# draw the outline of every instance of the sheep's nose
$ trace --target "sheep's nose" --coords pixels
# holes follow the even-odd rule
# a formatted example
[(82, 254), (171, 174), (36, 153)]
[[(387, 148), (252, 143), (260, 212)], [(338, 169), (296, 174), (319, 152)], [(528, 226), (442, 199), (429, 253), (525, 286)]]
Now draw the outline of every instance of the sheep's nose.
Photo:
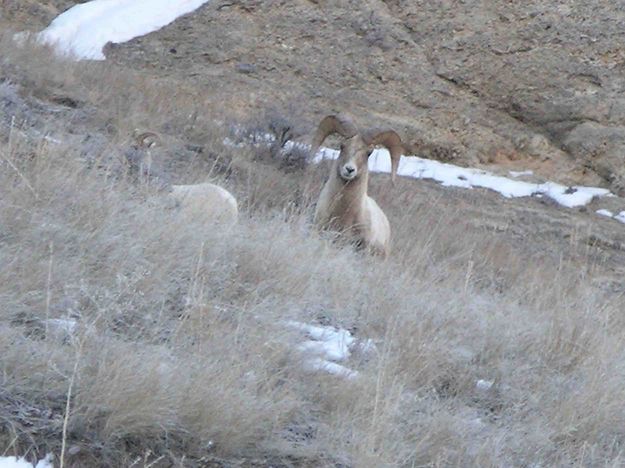
[(354, 172), (355, 170), (355, 168), (351, 166), (345, 166), (345, 169), (348, 174), (350, 174)]

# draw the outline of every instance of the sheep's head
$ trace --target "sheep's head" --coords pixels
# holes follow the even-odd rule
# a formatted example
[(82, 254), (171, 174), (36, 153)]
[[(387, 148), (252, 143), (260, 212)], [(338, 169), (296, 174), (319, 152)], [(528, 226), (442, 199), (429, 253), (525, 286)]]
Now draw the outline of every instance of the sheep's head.
[(336, 165), (339, 177), (346, 182), (352, 181), (368, 172), (368, 158), (377, 145), (385, 146), (389, 150), (391, 157), (391, 177), (394, 182), (403, 148), (400, 137), (392, 130), (370, 130), (360, 133), (348, 116), (340, 115), (330, 115), (324, 118), (319, 125), (312, 142), (312, 150), (314, 155), (325, 139), (331, 134), (337, 133), (345, 139), (341, 142), (339, 158)]
[(346, 182), (354, 180), (368, 171), (368, 158), (372, 151), (363, 141), (361, 137), (357, 134), (341, 143), (340, 148), (340, 153), (337, 164), (338, 176)]

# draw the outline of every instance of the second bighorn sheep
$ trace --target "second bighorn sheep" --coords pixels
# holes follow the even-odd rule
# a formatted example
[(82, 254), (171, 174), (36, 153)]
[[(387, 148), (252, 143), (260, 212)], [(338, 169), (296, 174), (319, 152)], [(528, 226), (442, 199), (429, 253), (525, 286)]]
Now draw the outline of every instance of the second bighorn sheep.
[(172, 190), (169, 194), (170, 199), (174, 200), (178, 205), (179, 212), (189, 219), (193, 219), (211, 223), (215, 223), (228, 225), (232, 225), (237, 222), (238, 214), (238, 205), (234, 196), (227, 190), (217, 185), (210, 183), (201, 183), (193, 185), (171, 185)]
[(339, 157), (333, 163), (329, 178), (323, 188), (318, 201), (314, 218), (314, 224), (323, 229), (336, 230), (354, 240), (360, 248), (365, 248), (372, 253), (386, 257), (390, 250), (390, 224), (385, 214), (375, 201), (367, 195), (368, 179), (368, 159), (375, 146), (381, 145), (389, 149), (391, 160), (391, 178), (394, 182), (403, 148), (400, 137), (395, 131), (374, 129), (360, 132), (355, 125), (346, 115), (328, 115), (321, 121), (312, 141), (312, 153), (316, 154), (320, 146), (328, 136), (336, 133), (345, 138), (341, 144)]

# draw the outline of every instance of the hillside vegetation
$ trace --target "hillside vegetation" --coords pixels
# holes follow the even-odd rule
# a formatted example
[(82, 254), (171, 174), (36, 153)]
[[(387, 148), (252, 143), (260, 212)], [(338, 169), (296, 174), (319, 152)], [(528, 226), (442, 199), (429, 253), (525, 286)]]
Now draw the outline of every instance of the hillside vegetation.
[[(370, 192), (388, 214), (393, 230), (393, 252), (387, 261), (366, 257), (310, 229), (311, 217), (328, 165), (308, 166), (297, 153), (285, 162), (267, 147), (248, 143), (236, 148), (223, 143), (235, 127), (268, 128), (277, 118), (260, 112), (235, 122), (198, 88), (169, 76), (157, 77), (111, 63), (72, 63), (51, 59), (50, 51), (27, 45), (17, 48), (6, 33), (0, 40), (0, 439), (2, 453), (41, 458), (50, 451), (67, 466), (591, 466), (622, 465), (625, 420), (623, 295), (618, 279), (620, 225), (610, 220), (590, 220), (586, 213), (553, 207), (539, 200), (505, 200), (489, 192), (445, 189), (427, 181), (402, 180), (392, 189), (387, 176), (373, 174)], [(297, 346), (304, 338), (284, 323), (289, 320), (340, 327), (375, 343), (374, 351), (355, 353), (346, 365), (359, 373), (354, 380), (307, 370)], [(178, 221), (165, 199), (168, 184), (206, 181), (221, 183), (236, 195), (242, 212), (238, 225), (230, 228)], [(154, 172), (141, 173), (142, 150), (132, 145), (135, 129), (160, 131), (164, 143), (153, 151)]]

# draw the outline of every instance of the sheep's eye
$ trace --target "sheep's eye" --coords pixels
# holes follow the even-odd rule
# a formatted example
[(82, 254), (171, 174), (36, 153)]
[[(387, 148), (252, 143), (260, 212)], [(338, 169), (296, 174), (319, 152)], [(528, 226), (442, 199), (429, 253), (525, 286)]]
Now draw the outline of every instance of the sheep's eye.
[(374, 149), (370, 149), (369, 151), (368, 149), (367, 156), (368, 157), (372, 154), (373, 150)]
[(342, 151), (346, 148), (345, 147), (344, 143), (341, 143), (340, 146), (340, 151)]

